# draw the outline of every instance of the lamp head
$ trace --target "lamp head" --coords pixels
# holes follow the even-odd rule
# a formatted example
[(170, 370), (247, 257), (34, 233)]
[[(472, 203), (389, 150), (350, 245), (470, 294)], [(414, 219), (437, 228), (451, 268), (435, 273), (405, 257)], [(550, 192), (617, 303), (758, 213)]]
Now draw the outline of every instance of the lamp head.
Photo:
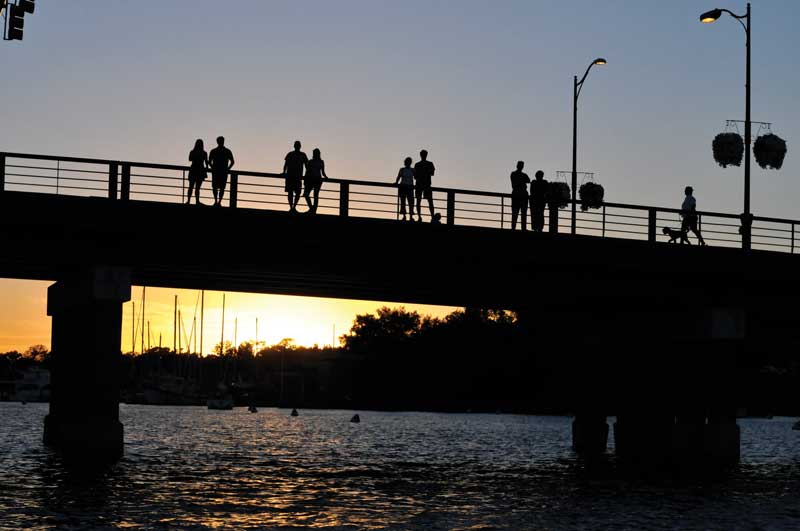
[(714, 9), (700, 15), (700, 21), (703, 23), (713, 23), (721, 17), (722, 11), (719, 9)]
[(594, 66), (595, 65), (606, 65), (607, 63), (606, 59), (604, 58), (598, 58), (593, 61)]

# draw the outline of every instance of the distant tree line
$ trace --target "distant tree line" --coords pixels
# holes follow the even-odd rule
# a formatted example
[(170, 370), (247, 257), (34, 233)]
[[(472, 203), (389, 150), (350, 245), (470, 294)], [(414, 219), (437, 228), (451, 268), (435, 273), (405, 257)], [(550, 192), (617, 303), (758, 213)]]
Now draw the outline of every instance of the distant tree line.
[[(139, 354), (123, 354), (119, 372), (122, 400), (129, 402), (172, 404), (204, 404), (207, 397), (230, 392), (240, 406), (250, 404), (363, 409), (564, 413), (569, 409), (569, 361), (561, 358), (557, 345), (539, 345), (533, 332), (515, 312), (470, 308), (455, 311), (440, 319), (399, 308), (382, 307), (374, 313), (357, 315), (349, 332), (339, 337), (341, 348), (296, 346), (289, 337), (273, 345), (246, 341), (234, 347), (230, 342), (214, 345), (213, 354), (203, 357), (156, 347)], [(746, 368), (749, 388), (747, 406), (758, 411), (789, 414), (800, 413), (797, 392), (800, 382), (800, 364), (790, 352), (776, 351), (756, 366)], [(50, 367), (51, 354), (44, 345), (35, 345), (22, 352), (0, 353), (0, 380), (13, 380), (20, 372), (32, 366)]]

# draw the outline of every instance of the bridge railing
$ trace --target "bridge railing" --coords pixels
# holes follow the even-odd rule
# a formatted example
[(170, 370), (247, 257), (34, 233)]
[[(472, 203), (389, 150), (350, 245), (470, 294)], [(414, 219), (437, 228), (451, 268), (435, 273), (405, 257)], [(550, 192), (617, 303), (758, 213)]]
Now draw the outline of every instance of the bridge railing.
[[(122, 201), (187, 202), (188, 166), (0, 152), (0, 191), (20, 191), (64, 195), (100, 197)], [(678, 229), (681, 224), (680, 211), (676, 209), (608, 202), (598, 209), (578, 210), (576, 227), (579, 234), (592, 236), (634, 239), (655, 242), (669, 239), (661, 232), (664, 227)], [(319, 214), (386, 219), (400, 219), (400, 208), (397, 186), (392, 183), (341, 179), (323, 181), (318, 210)], [(511, 194), (505, 193), (433, 187), (434, 209), (442, 215), (442, 223), (507, 229), (511, 227)], [(230, 173), (224, 201), (228, 207), (279, 210), (288, 209), (282, 174), (236, 170)], [(795, 253), (795, 228), (800, 221), (756, 216), (753, 220), (751, 240), (754, 249)], [(714, 212), (700, 212), (698, 226), (710, 246), (742, 247), (739, 215)], [(551, 217), (548, 209), (545, 213), (546, 230), (570, 233), (569, 206), (556, 217)], [(210, 181), (201, 187), (201, 201), (207, 204), (213, 203)], [(424, 217), (428, 216), (428, 203), (423, 199), (422, 210)]]

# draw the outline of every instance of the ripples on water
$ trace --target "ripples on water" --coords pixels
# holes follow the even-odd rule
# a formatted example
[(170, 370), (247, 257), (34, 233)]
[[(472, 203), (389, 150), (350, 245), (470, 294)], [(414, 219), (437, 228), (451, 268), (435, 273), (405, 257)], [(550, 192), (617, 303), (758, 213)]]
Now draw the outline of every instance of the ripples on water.
[(792, 419), (742, 420), (742, 465), (726, 479), (688, 484), (657, 483), (620, 479), (612, 460), (600, 470), (588, 470), (570, 451), (570, 419), (562, 417), (361, 412), (361, 424), (350, 424), (351, 411), (301, 410), (299, 417), (289, 418), (287, 410), (263, 409), (252, 415), (243, 407), (227, 412), (188, 407), (120, 406), (125, 430), (125, 456), (118, 464), (92, 473), (70, 471), (40, 444), (46, 404), (0, 403), (0, 529), (325, 529), (453, 530), (670, 529), (780, 530), (800, 529), (800, 432), (791, 430)]

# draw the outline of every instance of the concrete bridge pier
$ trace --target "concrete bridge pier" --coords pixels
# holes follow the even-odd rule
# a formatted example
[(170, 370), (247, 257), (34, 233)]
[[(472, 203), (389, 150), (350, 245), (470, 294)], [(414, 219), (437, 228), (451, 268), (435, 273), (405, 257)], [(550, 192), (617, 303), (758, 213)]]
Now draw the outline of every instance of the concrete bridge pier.
[(698, 416), (678, 416), (674, 420), (670, 417), (649, 415), (641, 416), (627, 414), (620, 416), (614, 426), (614, 437), (617, 457), (624, 463), (646, 468), (668, 466), (672, 469), (703, 470), (727, 468), (738, 464), (740, 457), (740, 429), (734, 418), (721, 418)]
[(74, 458), (84, 457), (114, 459), (120, 457), (123, 451), (123, 427), (119, 420), (119, 369), (121, 354), (122, 304), (130, 299), (130, 271), (122, 268), (95, 267), (59, 280), (48, 288), (47, 314), (52, 317), (51, 349), (53, 358), (50, 409), (44, 423), (44, 443), (61, 451), (65, 457)]
[(572, 446), (575, 451), (580, 454), (587, 457), (603, 454), (607, 448), (609, 429), (605, 414), (597, 412), (585, 412), (576, 414), (572, 423)]

